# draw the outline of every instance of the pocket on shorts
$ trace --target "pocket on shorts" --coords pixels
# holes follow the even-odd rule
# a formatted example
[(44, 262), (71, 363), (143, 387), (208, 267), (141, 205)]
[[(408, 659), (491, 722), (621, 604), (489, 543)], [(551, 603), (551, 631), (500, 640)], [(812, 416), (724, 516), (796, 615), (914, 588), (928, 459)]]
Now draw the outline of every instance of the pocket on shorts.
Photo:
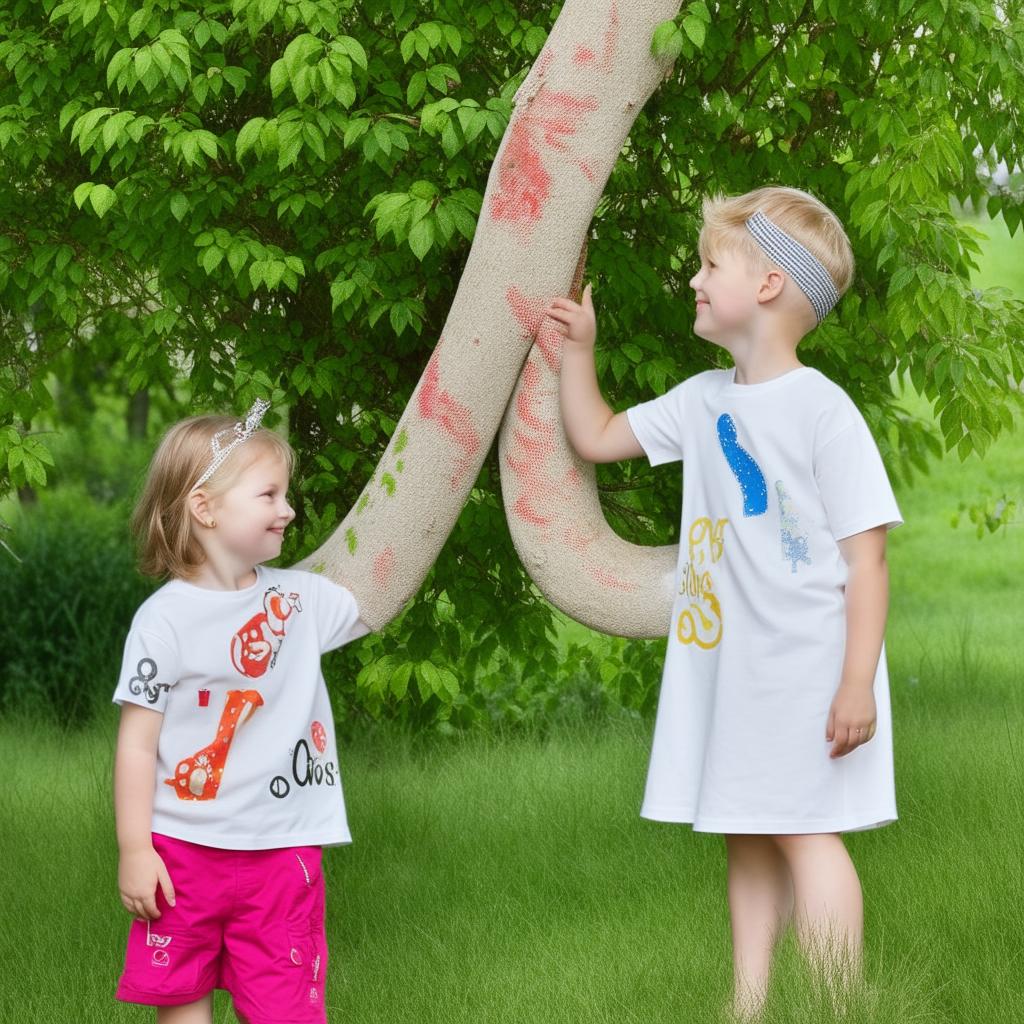
[(188, 995), (195, 992), (199, 984), (203, 961), (202, 948), (189, 936), (176, 931), (172, 935), (159, 932), (159, 920), (150, 923), (148, 942), (145, 922), (134, 921), (130, 929), (124, 969), (119, 985), (135, 992), (164, 996)]
[(316, 932), (307, 925), (288, 924), (289, 950), (288, 958), (290, 966), (294, 973), (295, 983), (301, 994), (301, 1002), (315, 1008), (322, 1003), (327, 960), (326, 944)]

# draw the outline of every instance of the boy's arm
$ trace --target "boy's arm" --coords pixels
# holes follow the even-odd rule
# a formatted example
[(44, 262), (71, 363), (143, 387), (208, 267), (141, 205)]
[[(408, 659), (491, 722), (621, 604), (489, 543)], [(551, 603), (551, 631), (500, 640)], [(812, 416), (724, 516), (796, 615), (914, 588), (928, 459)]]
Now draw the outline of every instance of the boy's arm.
[(848, 566), (848, 576), (845, 589), (846, 633), (845, 653), (840, 684), (830, 715), (826, 739), (835, 741), (831, 756), (841, 756), (870, 739), (874, 732), (875, 714), (873, 684), (883, 641), (888, 605), (888, 568), (885, 556), (887, 528), (883, 525), (838, 540), (840, 551)]
[(120, 853), (119, 884), (122, 901), (127, 909), (139, 917), (158, 918), (160, 914), (156, 906), (155, 887), (159, 883), (169, 904), (174, 904), (173, 886), (162, 860), (152, 846), (152, 814), (157, 745), (163, 717), (163, 713), (129, 702), (121, 704), (121, 716), (116, 749), (114, 775), (114, 801), (117, 839)]
[(562, 359), (559, 390), (561, 413), (569, 441), (580, 456), (590, 462), (602, 463), (643, 456), (644, 451), (633, 432), (625, 412), (614, 413), (604, 400), (599, 389), (594, 361), (594, 345), (596, 334), (596, 322), (588, 284), (582, 295), (582, 305), (563, 298), (555, 298), (545, 313), (558, 323), (558, 329), (563, 336)]
[(845, 590), (847, 632), (842, 683), (872, 689), (883, 640), (888, 606), (888, 567), (885, 555), (887, 530), (884, 524), (837, 541), (840, 551), (848, 565), (848, 577)]

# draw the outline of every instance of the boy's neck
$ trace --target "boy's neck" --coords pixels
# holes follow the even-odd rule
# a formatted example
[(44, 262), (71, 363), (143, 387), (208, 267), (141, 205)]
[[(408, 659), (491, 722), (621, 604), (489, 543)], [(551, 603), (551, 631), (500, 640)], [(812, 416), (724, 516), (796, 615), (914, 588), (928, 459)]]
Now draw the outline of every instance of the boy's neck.
[(795, 343), (787, 341), (773, 343), (761, 338), (756, 344), (725, 346), (732, 356), (735, 364), (735, 383), (745, 385), (759, 384), (782, 375), (803, 365), (798, 358)]

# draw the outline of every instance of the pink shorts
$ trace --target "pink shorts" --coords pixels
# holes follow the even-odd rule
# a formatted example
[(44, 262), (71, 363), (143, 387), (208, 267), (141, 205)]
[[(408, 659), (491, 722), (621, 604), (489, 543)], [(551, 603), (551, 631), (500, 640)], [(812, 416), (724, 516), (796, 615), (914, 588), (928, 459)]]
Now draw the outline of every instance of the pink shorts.
[(328, 956), (324, 924), (325, 894), (319, 845), (260, 850), (231, 850), (203, 846), (153, 832), (153, 846), (164, 861), (175, 890), (176, 906), (168, 906), (159, 885), (155, 893), (160, 917), (150, 922), (134, 919), (130, 926), (124, 970), (115, 993), (118, 1000), (151, 1005), (177, 1005), (193, 1002), (218, 987), (231, 992), (236, 1013), (248, 1024), (326, 1024), (324, 993)]

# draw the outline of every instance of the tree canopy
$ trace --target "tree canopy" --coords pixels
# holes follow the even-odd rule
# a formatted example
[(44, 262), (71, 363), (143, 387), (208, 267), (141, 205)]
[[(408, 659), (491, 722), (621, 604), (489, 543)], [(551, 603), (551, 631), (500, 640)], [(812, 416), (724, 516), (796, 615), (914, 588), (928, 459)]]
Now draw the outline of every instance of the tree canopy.
[[(546, 39), (560, 5), (494, 0), (5, 0), (0, 17), (0, 490), (45, 485), (51, 459), (42, 427), (59, 425), (62, 412), (46, 382), (80, 380), (130, 401), (150, 400), (150, 430), (201, 409), (244, 411), (257, 394), (272, 400), (271, 426), (286, 407), (289, 436), (299, 455), (300, 513), (286, 561), (315, 548), (349, 508), (373, 470), (438, 338), (472, 238), (488, 171), (510, 116), (512, 97)], [(942, 449), (983, 453), (1021, 400), (1024, 304), (1004, 289), (972, 290), (976, 232), (956, 219), (955, 203), (984, 207), (1017, 231), (1024, 209), (1020, 186), (995, 186), (991, 170), (1023, 163), (1024, 33), (1020, 0), (863, 0), (772, 0), (718, 5), (695, 0), (657, 30), (651, 46), (676, 57), (674, 69), (639, 115), (593, 220), (588, 267), (598, 318), (598, 371), (610, 404), (622, 409), (723, 358), (691, 332), (701, 196), (777, 183), (808, 189), (838, 213), (853, 243), (858, 275), (837, 309), (801, 346), (801, 357), (845, 386), (868, 417), (892, 472), (909, 475)], [(458, 679), (490, 671), (556, 672), (551, 610), (534, 592), (506, 535), (493, 449), (457, 527), (412, 607), (388, 632), (403, 643), (401, 658), (366, 643), (363, 688), (378, 701), (400, 698), (415, 678), (423, 702), (445, 715), (463, 699)], [(678, 479), (634, 463), (599, 468), (608, 519), (629, 539), (663, 543), (676, 535)], [(899, 409), (891, 382), (904, 374), (934, 404), (941, 433)], [(627, 688), (655, 663), (623, 645), (609, 667)]]

